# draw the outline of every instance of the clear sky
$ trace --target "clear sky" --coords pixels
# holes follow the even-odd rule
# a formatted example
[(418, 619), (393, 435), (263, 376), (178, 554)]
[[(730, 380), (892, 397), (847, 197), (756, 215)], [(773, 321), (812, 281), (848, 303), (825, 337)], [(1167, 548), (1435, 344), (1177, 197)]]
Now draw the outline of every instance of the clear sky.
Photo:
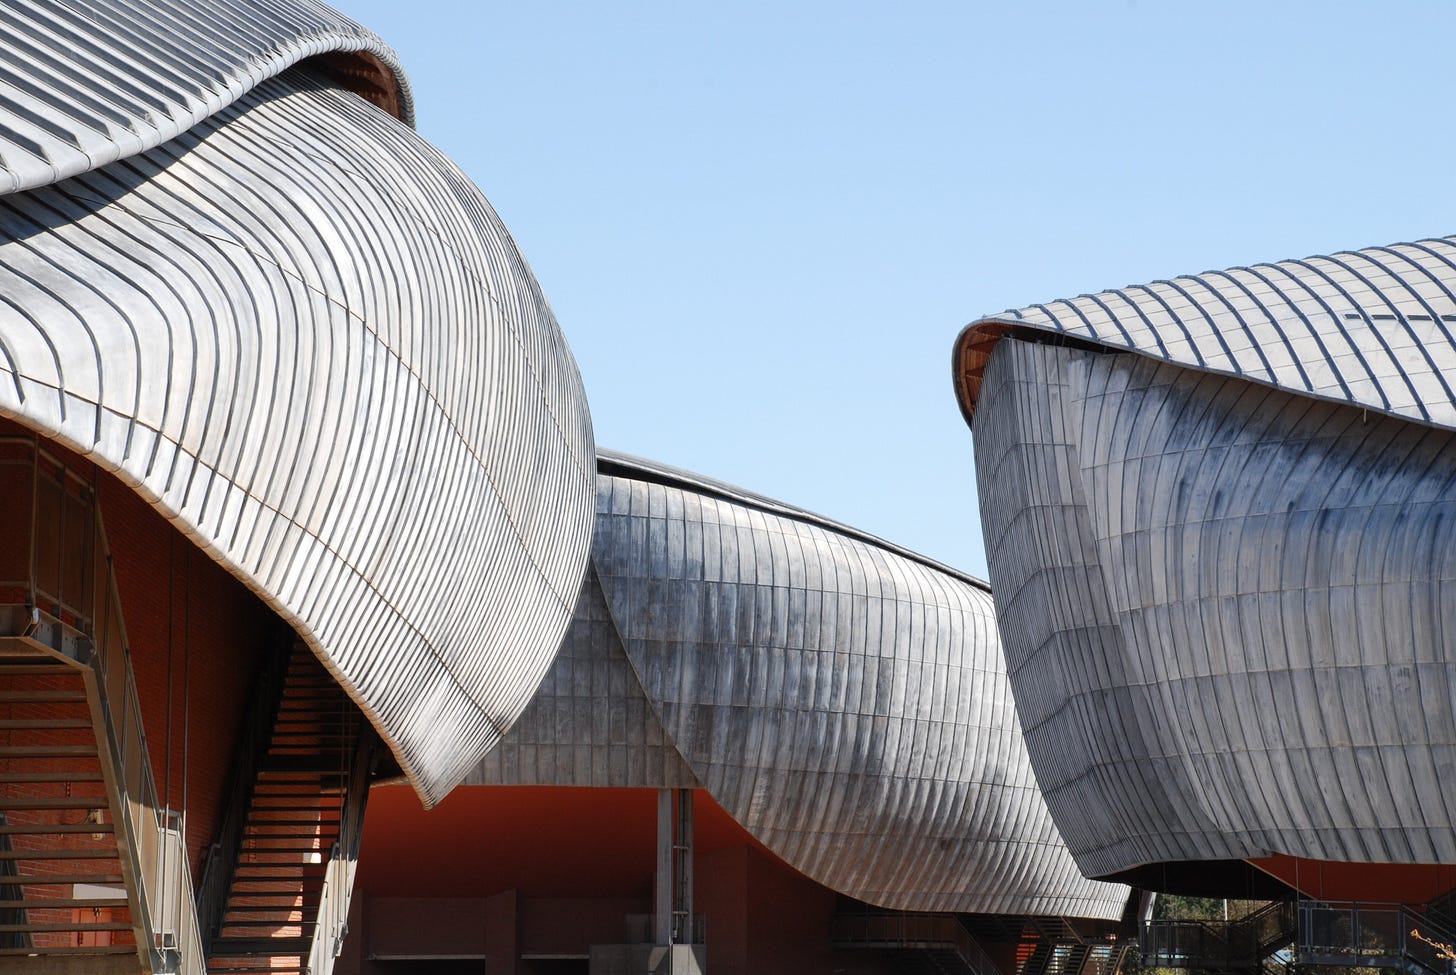
[(796, 2), (514, 3), (348, 0), (337, 5), (396, 47), (416, 90), (419, 131), (453, 157), (492, 200), (540, 278), (583, 372), (598, 443), (722, 478), (835, 518), (985, 577), (970, 441), (951, 392), (950, 347), (962, 324), (988, 312), (1172, 275), (1453, 233), (1456, 4), (1087, 2), (1059, 4)]

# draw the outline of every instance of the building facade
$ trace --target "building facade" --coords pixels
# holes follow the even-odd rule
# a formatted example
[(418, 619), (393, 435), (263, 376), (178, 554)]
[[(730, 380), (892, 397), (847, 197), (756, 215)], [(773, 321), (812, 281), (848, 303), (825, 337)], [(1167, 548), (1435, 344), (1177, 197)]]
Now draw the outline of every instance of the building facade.
[(538, 285), (487, 201), (459, 170), (411, 130), (411, 93), (388, 47), (340, 15), (313, 3), (35, 2), (9, 5), (1, 29), (7, 53), (0, 152), (0, 400), (6, 447), (3, 699), (4, 954), (54, 966), (82, 954), (93, 971), (326, 970), (343, 935), (364, 804), (372, 780), (401, 776), (433, 805), (476, 765), (529, 702), (569, 623), (590, 541), (594, 443), (579, 375)]
[[(645, 945), (684, 942), (699, 949), (698, 966), (717, 973), (891, 973), (933, 963), (950, 972), (1013, 972), (1040, 948), (1039, 960), (1089, 971), (1112, 970), (1121, 952), (1115, 937), (1131, 897), (1127, 887), (1082, 879), (1056, 832), (1031, 772), (1005, 673), (987, 586), (912, 553), (789, 505), (665, 465), (600, 451), (592, 556), (571, 627), (548, 675), (520, 721), (436, 813), (421, 810), (400, 790), (377, 790), (370, 809), (346, 971), (383, 974), (411, 964), (414, 971), (601, 972)], [(677, 927), (654, 933), (651, 920), (671, 914)]]
[(1023, 309), (973, 322), (956, 344), (955, 375), (961, 406), (974, 428), (982, 515), (1010, 673), (1034, 766), (1057, 824), (1084, 873), (1169, 890), (1299, 892), (1319, 898), (1424, 902), (1456, 887), (1456, 814), (1449, 787), (1456, 757), (1456, 659), (1452, 655), (1451, 533), (1456, 303), (1456, 245), (1440, 239), (1185, 277)]

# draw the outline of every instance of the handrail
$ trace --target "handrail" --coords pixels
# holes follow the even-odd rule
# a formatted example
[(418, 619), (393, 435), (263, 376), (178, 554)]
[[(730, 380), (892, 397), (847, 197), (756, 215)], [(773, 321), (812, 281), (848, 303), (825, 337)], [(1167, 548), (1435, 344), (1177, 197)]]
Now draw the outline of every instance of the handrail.
[(1412, 932), (1423, 924), (1440, 933), (1445, 933), (1444, 925), (1404, 904), (1349, 902), (1301, 901), (1299, 905), (1300, 929), (1297, 950), (1301, 964), (1341, 964), (1362, 967), (1380, 967), (1382, 962), (1397, 960), (1435, 975), (1453, 975), (1453, 963), (1434, 946), (1414, 936)]
[(250, 704), (238, 750), (239, 755), (229, 793), (230, 800), (217, 841), (210, 846), (196, 898), (205, 954), (220, 932), (225, 914), (228, 895), (245, 834), (249, 806), (256, 782), (259, 756), (267, 746), (277, 715), (282, 695), (283, 680), (276, 663), (270, 663), (259, 677)]
[(1424, 905), (1423, 909), (1413, 908), (1409, 905), (1403, 905), (1407, 918), (1421, 928), (1421, 934), (1427, 939), (1448, 945), (1456, 945), (1456, 924), (1443, 909), (1443, 903), (1439, 900)]
[[(104, 524), (92, 485), (32, 439), (0, 438), (6, 448), (19, 445), (28, 450), (31, 468), (31, 526), (26, 579), (3, 581), (23, 590), (33, 619), (50, 623), (66, 638), (62, 652), (81, 667), (99, 702), (101, 718), (98, 740), (107, 760), (102, 763), (114, 804), (119, 855), (129, 883), (134, 919), (151, 940), (141, 945), (154, 970), (189, 975), (204, 975), (205, 968), (193, 899), (185, 836), (185, 811), (173, 812), (159, 799), (141, 719), (141, 709)], [(6, 464), (19, 464), (13, 451), (6, 450)]]
[(309, 956), (309, 972), (313, 975), (330, 975), (347, 933), (347, 920), (357, 864), (366, 804), (374, 765), (379, 752), (377, 736), (369, 722), (361, 721), (358, 738), (349, 771), (347, 789), (340, 812), (339, 830), (326, 869)]
[(1299, 964), (1357, 967), (1402, 967), (1430, 975), (1456, 975), (1452, 962), (1435, 946), (1414, 935), (1418, 928), (1430, 940), (1452, 944), (1456, 936), (1438, 914), (1404, 904), (1305, 900), (1275, 903), (1235, 922), (1176, 921), (1164, 920), (1144, 922), (1141, 938), (1144, 962), (1165, 967), (1196, 968), (1238, 968), (1258, 965), (1275, 951), (1292, 943)]
[(837, 914), (834, 918), (833, 941), (846, 946), (921, 948), (936, 950), (953, 950), (965, 966), (977, 975), (999, 975), (999, 970), (984, 951), (961, 919), (954, 915), (925, 912), (865, 912)]
[(1233, 968), (1254, 966), (1274, 950), (1294, 941), (1298, 924), (1292, 902), (1274, 902), (1245, 917), (1227, 922), (1216, 921), (1159, 919), (1143, 921), (1140, 940), (1144, 957), (1167, 967), (1220, 967)]
[[(0, 910), (0, 923), (11, 929), (0, 935), (0, 946), (8, 948), (29, 948), (32, 944), (31, 935), (22, 929), (26, 922), (28, 911), (22, 906)], [(0, 877), (11, 878), (19, 875), (17, 862), (8, 858), (0, 862)], [(10, 852), (13, 847), (10, 834), (0, 834), (0, 852)], [(8, 825), (7, 813), (0, 811), (0, 826)]]
[(955, 917), (956, 948), (966, 966), (979, 975), (998, 975), (1000, 969), (984, 950), (967, 926), (963, 919)]

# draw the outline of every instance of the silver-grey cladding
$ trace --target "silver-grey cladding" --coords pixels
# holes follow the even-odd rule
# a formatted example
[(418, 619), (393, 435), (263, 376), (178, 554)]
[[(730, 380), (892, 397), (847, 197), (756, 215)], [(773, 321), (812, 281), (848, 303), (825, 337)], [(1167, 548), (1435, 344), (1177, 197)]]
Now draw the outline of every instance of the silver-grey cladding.
[[(1456, 664), (1449, 649), (1456, 604), (1456, 448), (1451, 431), (1125, 353), (1062, 348), (1002, 338), (986, 366), (975, 413), (976, 458), (986, 539), (1010, 673), (1033, 762), (1055, 819), (1082, 869), (1094, 877), (1153, 862), (1256, 857), (1276, 852), (1322, 860), (1419, 863), (1456, 862), (1456, 801), (1449, 788), (1456, 765)], [(1406, 378), (1385, 372), (1383, 385), (1403, 388)]]
[(474, 766), (528, 703), (568, 624), (590, 547), (594, 449), (584, 394), (572, 357), (532, 274), (488, 203), (458, 169), (398, 120), (318, 77), (297, 70), (258, 83), (179, 137), (82, 175), (0, 199), (0, 412), (85, 453), (120, 476), (292, 621), (370, 715), (427, 803), (437, 801)]
[(648, 700), (692, 772), (729, 813), (789, 864), (832, 889), (890, 908), (1116, 918), (1126, 901), (1127, 888), (1084, 880), (1057, 834), (1030, 768), (1001, 658), (990, 594), (983, 584), (833, 523), (733, 488), (636, 459), (604, 454), (593, 559), (611, 619)]
[(264, 80), (305, 59), (337, 52), (361, 52), (355, 71), (368, 65), (383, 77), (396, 114), (408, 122), (414, 117), (408, 84), (391, 49), (376, 36), (325, 5), (307, 0), (268, 0), (262, 4), (220, 0), (9, 0), (0, 7), (0, 32), (6, 56), (0, 60), (0, 194), (39, 187), (142, 152), (178, 136), (233, 102)]
[(966, 413), (975, 408), (977, 373), (987, 348), (977, 349), (976, 333), (989, 335), (1005, 327), (1048, 332), (1142, 354), (1208, 372), (1237, 376), (1259, 383), (1445, 427), (1456, 428), (1456, 239), (1448, 237), (1197, 274), (1027, 307), (974, 321), (962, 335), (956, 379)]
[(553, 664), (525, 712), (503, 739), (465, 780), (464, 785), (527, 785), (632, 788), (697, 788), (701, 785), (666, 735), (631, 666), (609, 612), (594, 567), (589, 566), (570, 627)]

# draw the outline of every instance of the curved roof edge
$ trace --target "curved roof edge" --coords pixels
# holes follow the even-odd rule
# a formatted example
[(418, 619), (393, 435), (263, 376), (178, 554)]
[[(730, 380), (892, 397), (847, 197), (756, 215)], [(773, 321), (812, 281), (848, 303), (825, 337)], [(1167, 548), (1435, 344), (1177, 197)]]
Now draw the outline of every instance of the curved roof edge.
[(1132, 352), (1200, 371), (1231, 376), (1305, 396), (1348, 404), (1432, 426), (1456, 429), (1456, 339), (1456, 237), (1444, 237), (1185, 276), (1035, 305), (977, 319), (963, 329), (952, 348), (953, 385), (963, 417), (971, 425), (980, 390), (981, 374), (997, 342), (1007, 336), (1115, 352)]
[(201, 8), (176, 0), (20, 0), (7, 10), (8, 22), (0, 26), (0, 38), (14, 54), (6, 87), (5, 123), (0, 129), (0, 195), (39, 188), (144, 152), (170, 141), (236, 101), (260, 83), (306, 60), (338, 83), (413, 127), (414, 109), (411, 87), (395, 52), (377, 36), (340, 13), (308, 0), (224, 0)]
[(687, 489), (769, 513), (817, 526), (893, 553), (989, 593), (992, 589), (988, 582), (911, 550), (887, 541), (872, 534), (823, 516), (732, 484), (638, 456), (598, 447), (597, 452), (597, 468), (600, 475), (618, 476)]

